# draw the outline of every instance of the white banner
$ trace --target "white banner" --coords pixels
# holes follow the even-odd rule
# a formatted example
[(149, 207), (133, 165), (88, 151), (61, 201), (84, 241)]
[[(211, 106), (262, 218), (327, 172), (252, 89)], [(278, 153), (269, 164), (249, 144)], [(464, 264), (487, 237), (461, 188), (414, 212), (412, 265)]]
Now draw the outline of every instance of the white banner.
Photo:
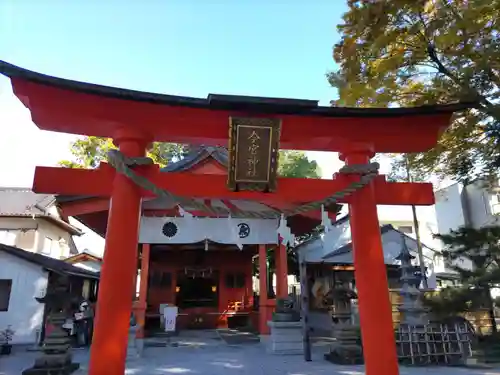
[(176, 330), (176, 321), (178, 313), (178, 307), (176, 306), (166, 306), (168, 307), (164, 307), (163, 314), (164, 316), (164, 320), (165, 332), (172, 332)]
[(226, 244), (277, 244), (278, 240), (278, 236), (277, 231), (278, 223), (277, 219), (205, 218), (175, 217), (141, 217), (139, 239), (139, 243), (162, 244), (182, 244), (202, 242), (206, 239), (217, 243)]

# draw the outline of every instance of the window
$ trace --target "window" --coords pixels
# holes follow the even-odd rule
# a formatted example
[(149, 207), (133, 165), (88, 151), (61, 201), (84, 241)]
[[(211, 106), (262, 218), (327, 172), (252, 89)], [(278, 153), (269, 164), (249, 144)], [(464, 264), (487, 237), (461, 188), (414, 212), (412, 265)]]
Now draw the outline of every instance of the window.
[(52, 255), (53, 253), (53, 251), (56, 245), (56, 242), (52, 239), (48, 237), (45, 237), (44, 241), (44, 245), (42, 249), (42, 253), (46, 255)]
[(244, 288), (245, 286), (245, 275), (242, 273), (238, 273), (236, 274), (227, 274), (226, 277), (226, 287), (229, 288)]
[(411, 226), (399, 226), (398, 229), (401, 232), (408, 234), (412, 234), (413, 232), (413, 227)]
[(1, 232), (0, 230), (0, 243), (10, 246), (14, 246), (15, 245), (16, 237), (16, 233), (11, 231), (6, 230), (2, 230)]
[(12, 285), (12, 280), (10, 279), (0, 279), (0, 311), (8, 311), (11, 291)]

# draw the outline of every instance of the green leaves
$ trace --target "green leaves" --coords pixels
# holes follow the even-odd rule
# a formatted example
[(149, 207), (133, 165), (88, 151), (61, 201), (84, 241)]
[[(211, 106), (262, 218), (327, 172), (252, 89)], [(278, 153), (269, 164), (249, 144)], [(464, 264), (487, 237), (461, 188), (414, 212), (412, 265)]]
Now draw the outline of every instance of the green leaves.
[[(81, 168), (92, 169), (97, 167), (101, 161), (105, 161), (109, 150), (116, 148), (111, 139), (102, 138), (93, 136), (88, 136), (77, 140), (72, 143), (70, 151), (73, 156), (73, 160), (64, 160), (59, 162), (59, 165), (70, 168)], [(171, 143), (161, 143), (155, 142), (148, 151), (147, 155), (156, 163), (163, 167), (167, 165), (170, 161), (175, 161), (184, 157), (190, 149), (186, 145)]]
[(321, 171), (315, 160), (309, 160), (304, 152), (289, 150), (280, 150), (279, 161), (278, 174), (283, 177), (317, 178), (321, 178)]
[(428, 153), (415, 156), (415, 167), (421, 175), (435, 174), (441, 177), (472, 178), (478, 175), (496, 175), (500, 159), (500, 108), (498, 100), (500, 91), (500, 0), (399, 0), (387, 1), (365, 0), (352, 1), (348, 2), (349, 9), (338, 28), (342, 38), (334, 47), (333, 56), (341, 69), (328, 75), (329, 83), (338, 89), (339, 97), (332, 105), (365, 107), (411, 106), (462, 101), (476, 101), (475, 109), (458, 114), (438, 145)]
[[(73, 156), (73, 160), (64, 160), (59, 162), (59, 165), (68, 168), (83, 168), (92, 169), (97, 167), (101, 161), (106, 160), (108, 151), (116, 148), (111, 139), (89, 136), (77, 140), (72, 143), (70, 151)], [(278, 174), (285, 177), (321, 178), (321, 173), (316, 161), (310, 161), (304, 152), (281, 150), (280, 152)], [(190, 150), (191, 146), (173, 143), (164, 143), (154, 142), (147, 155), (156, 163), (162, 167), (166, 166), (169, 162), (174, 162), (183, 158)]]
[(494, 226), (490, 226), (477, 229), (464, 227), (445, 235), (436, 235), (435, 237), (441, 240), (445, 247), (443, 256), (449, 268), (456, 272), (460, 286), (447, 288), (441, 291), (438, 295), (426, 298), (425, 302), (428, 307), (432, 308), (433, 312), (441, 316), (447, 316), (484, 307), (491, 308), (491, 302), (490, 289), (500, 284), (500, 227)]

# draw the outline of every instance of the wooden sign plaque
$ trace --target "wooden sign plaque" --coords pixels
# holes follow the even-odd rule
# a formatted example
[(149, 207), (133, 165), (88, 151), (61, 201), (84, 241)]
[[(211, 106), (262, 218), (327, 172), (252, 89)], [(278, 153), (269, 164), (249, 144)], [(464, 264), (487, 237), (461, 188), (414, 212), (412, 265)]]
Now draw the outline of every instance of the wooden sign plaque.
[(234, 191), (242, 190), (273, 191), (276, 189), (276, 178), (278, 163), (279, 139), (280, 135), (281, 123), (280, 119), (258, 118), (252, 118), (230, 117), (229, 144), (228, 188)]

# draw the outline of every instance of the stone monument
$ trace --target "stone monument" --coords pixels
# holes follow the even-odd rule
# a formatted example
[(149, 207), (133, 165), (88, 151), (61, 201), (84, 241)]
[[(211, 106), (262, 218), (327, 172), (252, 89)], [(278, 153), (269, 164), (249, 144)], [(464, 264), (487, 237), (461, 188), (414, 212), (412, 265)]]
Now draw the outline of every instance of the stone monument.
[(281, 299), (277, 299), (276, 304), (276, 309), (273, 315), (273, 320), (268, 322), (268, 326), (270, 327), (270, 338), (268, 347), (268, 351), (275, 354), (303, 354), (303, 347), (302, 324), (300, 321), (300, 313), (296, 310), (294, 301), (292, 297)]
[(67, 332), (62, 327), (69, 315), (69, 306), (71, 302), (71, 295), (69, 291), (69, 281), (66, 276), (56, 275), (54, 280), (50, 280), (45, 297), (36, 298), (37, 301), (46, 305), (47, 311), (47, 323), (45, 335), (40, 356), (36, 358), (33, 367), (23, 371), (21, 375), (68, 375), (75, 371), (79, 368), (79, 364), (72, 362), (71, 345), (71, 340)]
[(357, 305), (357, 293), (350, 287), (343, 287), (332, 291), (332, 305), (336, 300), (349, 306), (349, 310), (348, 319), (341, 319), (338, 323), (333, 325), (332, 330), (332, 334), (335, 339), (335, 343), (330, 347), (330, 352), (325, 354), (325, 359), (336, 364), (363, 364), (363, 351), (361, 341), (361, 334), (359, 322), (359, 317)]

